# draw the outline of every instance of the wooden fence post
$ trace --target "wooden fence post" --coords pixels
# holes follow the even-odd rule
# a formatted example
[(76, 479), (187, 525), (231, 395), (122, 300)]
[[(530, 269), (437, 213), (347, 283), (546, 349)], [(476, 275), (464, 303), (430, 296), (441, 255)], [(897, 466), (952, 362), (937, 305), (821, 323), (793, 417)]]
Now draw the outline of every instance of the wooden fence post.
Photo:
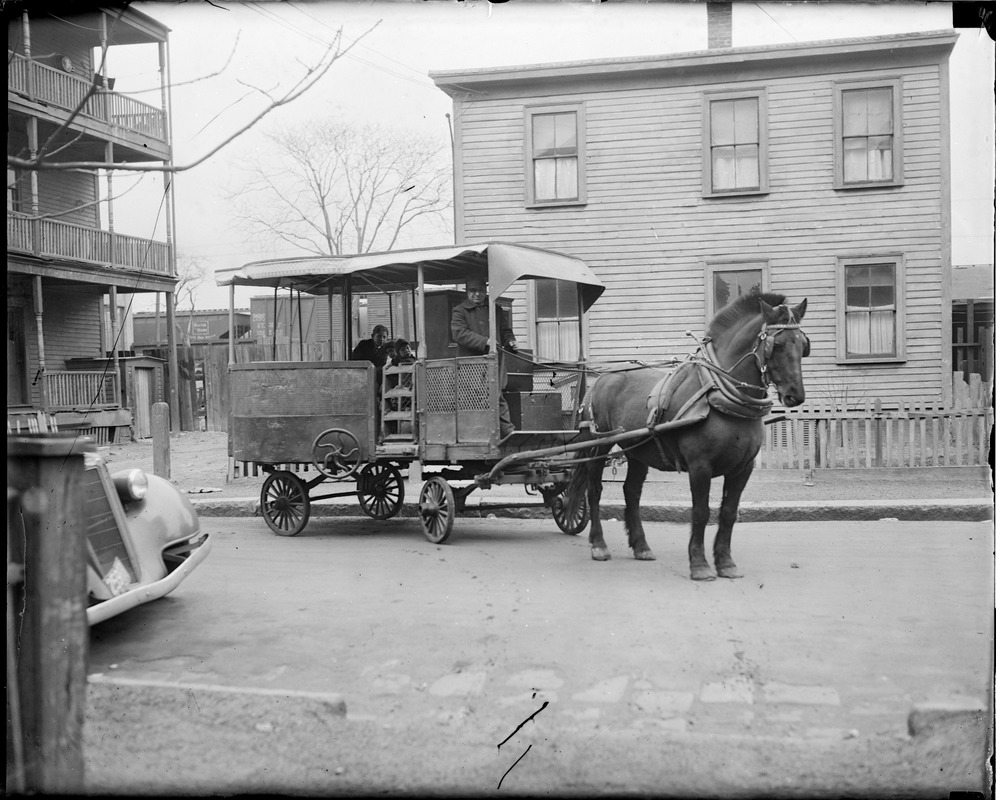
[(153, 404), (151, 425), (153, 442), (153, 470), (154, 474), (169, 480), (171, 476), (169, 426), (170, 420), (168, 403), (158, 402)]
[(89, 634), (86, 618), (85, 528), (81, 482), (84, 449), (92, 449), (92, 442), (70, 433), (9, 436), (7, 443), (8, 506), (8, 576), (12, 566), (23, 565), (23, 584), (8, 585), (8, 670), (13, 650), (17, 662), (13, 673), (8, 672), (8, 707), (18, 715), (8, 726), (9, 736), (18, 743), (14, 750), (24, 761), (8, 769), (8, 789), (19, 793), (84, 794), (83, 728), (86, 692), (86, 668)]

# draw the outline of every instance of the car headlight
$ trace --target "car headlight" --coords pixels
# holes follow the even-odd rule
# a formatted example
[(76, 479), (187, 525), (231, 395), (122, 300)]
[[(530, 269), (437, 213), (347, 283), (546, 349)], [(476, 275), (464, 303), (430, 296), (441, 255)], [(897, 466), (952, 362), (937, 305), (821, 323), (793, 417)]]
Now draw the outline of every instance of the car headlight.
[(146, 496), (149, 484), (147, 475), (142, 469), (135, 468), (120, 476), (116, 476), (114, 479), (115, 486), (122, 500), (141, 500)]

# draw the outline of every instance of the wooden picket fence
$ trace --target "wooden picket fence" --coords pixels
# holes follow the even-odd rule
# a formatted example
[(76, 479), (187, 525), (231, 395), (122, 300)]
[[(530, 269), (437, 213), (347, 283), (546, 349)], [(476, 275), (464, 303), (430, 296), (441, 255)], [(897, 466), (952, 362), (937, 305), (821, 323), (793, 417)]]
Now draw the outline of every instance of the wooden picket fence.
[(993, 425), (992, 405), (963, 408), (943, 408), (940, 404), (914, 401), (901, 402), (896, 408), (883, 408), (881, 401), (869, 401), (861, 408), (842, 408), (827, 404), (812, 404), (807, 401), (805, 409), (783, 411), (784, 419), (766, 426), (766, 440), (755, 462), (757, 469), (824, 469), (980, 466), (988, 464), (990, 435)]

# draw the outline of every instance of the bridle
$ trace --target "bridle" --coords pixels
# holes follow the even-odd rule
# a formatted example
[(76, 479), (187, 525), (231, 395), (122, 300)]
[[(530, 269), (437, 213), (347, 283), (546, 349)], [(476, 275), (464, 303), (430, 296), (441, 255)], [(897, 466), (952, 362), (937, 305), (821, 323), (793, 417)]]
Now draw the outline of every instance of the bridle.
[[(790, 321), (786, 323), (763, 323), (755, 341), (754, 347), (728, 368), (719, 367), (711, 337), (704, 337), (701, 341), (706, 357), (701, 363), (712, 371), (721, 373), (741, 388), (751, 389), (766, 393), (771, 384), (767, 363), (773, 353), (776, 335), (789, 330), (799, 330), (804, 338), (803, 357), (808, 356), (810, 351), (809, 337), (801, 330), (801, 324), (796, 321), (791, 309), (786, 306)], [(755, 358), (764, 385), (757, 385), (738, 380), (732, 376), (732, 371), (744, 360), (751, 357)]]

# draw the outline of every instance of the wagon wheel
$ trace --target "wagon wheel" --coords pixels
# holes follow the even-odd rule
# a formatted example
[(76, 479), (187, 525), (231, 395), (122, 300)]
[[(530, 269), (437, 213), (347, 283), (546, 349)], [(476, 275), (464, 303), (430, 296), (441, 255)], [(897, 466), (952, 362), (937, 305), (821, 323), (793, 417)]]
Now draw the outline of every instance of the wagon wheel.
[(366, 515), (374, 519), (385, 520), (395, 516), (403, 506), (405, 490), (400, 471), (391, 465), (372, 463), (364, 466), (360, 472), (357, 481), (357, 494), (360, 506)]
[(580, 505), (573, 514), (568, 515), (563, 495), (559, 495), (552, 500), (551, 507), (553, 518), (563, 533), (570, 535), (576, 535), (583, 531), (589, 522), (589, 512), (587, 499), (582, 497)]
[(295, 536), (303, 530), (310, 518), (310, 501), (306, 487), (300, 478), (288, 471), (277, 471), (269, 474), (263, 482), (260, 499), (260, 509), (266, 523), (276, 534), (284, 536)]
[(424, 534), (429, 541), (438, 544), (445, 542), (451, 533), (456, 512), (454, 494), (451, 487), (445, 479), (439, 476), (432, 476), (424, 484), (421, 491), (418, 506), (418, 511)]
[(349, 430), (334, 428), (323, 431), (314, 441), (312, 447), (313, 464), (322, 475), (337, 481), (347, 478), (354, 474), (361, 465), (362, 453), (358, 439)]

